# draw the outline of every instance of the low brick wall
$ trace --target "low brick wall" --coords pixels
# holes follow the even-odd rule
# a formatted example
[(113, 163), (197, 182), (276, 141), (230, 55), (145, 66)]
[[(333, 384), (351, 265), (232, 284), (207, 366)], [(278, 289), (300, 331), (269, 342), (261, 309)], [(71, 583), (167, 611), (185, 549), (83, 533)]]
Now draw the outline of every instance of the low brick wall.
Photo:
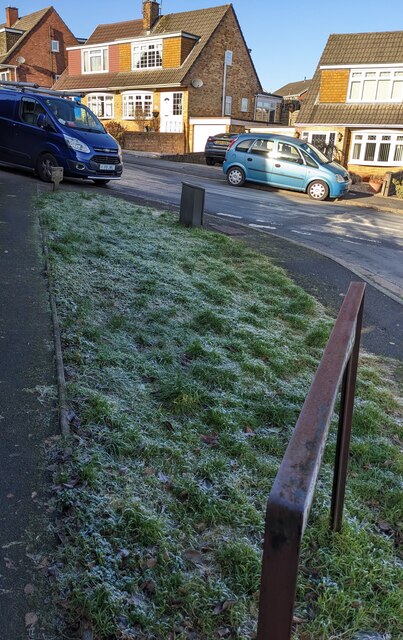
[(123, 148), (127, 150), (144, 151), (175, 155), (180, 154), (184, 154), (185, 148), (185, 135), (182, 133), (138, 132), (125, 132)]
[(195, 153), (177, 154), (165, 154), (163, 159), (172, 161), (192, 163), (195, 164), (205, 164), (205, 159), (204, 152), (193, 152)]

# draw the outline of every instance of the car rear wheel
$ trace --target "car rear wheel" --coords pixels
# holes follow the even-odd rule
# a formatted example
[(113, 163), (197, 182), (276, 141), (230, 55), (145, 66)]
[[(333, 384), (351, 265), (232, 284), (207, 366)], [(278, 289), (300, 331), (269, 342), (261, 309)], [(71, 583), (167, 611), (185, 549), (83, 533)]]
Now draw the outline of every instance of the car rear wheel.
[(324, 200), (328, 197), (329, 193), (329, 189), (327, 184), (320, 180), (316, 180), (311, 182), (308, 187), (307, 192), (310, 197), (315, 200)]
[(213, 166), (215, 163), (215, 161), (211, 158), (206, 158), (205, 160), (207, 165), (209, 166)]
[(58, 165), (56, 158), (52, 154), (48, 153), (44, 153), (38, 158), (36, 168), (39, 177), (42, 181), (47, 182), (51, 182), (52, 177), (52, 173), (51, 171), (52, 167), (57, 167)]
[(230, 185), (235, 186), (241, 186), (244, 184), (245, 180), (245, 174), (243, 170), (241, 168), (237, 167), (233, 167), (228, 171), (227, 176), (227, 180)]

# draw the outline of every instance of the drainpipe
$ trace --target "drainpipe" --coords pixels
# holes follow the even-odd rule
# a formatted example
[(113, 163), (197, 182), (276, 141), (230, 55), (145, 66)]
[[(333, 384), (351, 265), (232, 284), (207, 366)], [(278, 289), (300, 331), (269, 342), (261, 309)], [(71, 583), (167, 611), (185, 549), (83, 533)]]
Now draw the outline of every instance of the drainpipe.
[(232, 51), (227, 50), (225, 53), (224, 60), (224, 66), (223, 85), (222, 108), (222, 117), (226, 116), (225, 115), (225, 100), (226, 96), (227, 74), (227, 66), (231, 66), (232, 64)]

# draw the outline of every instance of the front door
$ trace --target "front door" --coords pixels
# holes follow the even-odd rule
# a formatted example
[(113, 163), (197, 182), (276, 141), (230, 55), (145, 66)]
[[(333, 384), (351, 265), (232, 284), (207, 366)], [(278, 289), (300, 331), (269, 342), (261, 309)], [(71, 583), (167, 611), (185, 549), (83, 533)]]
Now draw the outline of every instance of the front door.
[(183, 92), (171, 92), (167, 93), (161, 93), (160, 125), (160, 131), (166, 133), (182, 133), (183, 129)]

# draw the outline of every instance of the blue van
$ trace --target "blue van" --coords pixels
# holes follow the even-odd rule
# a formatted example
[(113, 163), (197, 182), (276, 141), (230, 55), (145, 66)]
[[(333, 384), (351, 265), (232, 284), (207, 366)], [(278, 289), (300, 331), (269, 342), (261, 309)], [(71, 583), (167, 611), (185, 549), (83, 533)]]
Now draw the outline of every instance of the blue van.
[(273, 134), (246, 133), (238, 136), (228, 147), (223, 167), (228, 183), (233, 186), (242, 186), (247, 181), (261, 183), (275, 187), (305, 192), (315, 200), (323, 200), (328, 197), (338, 198), (349, 191), (352, 182), (348, 171), (340, 165), (330, 160), (323, 153), (307, 142), (292, 137)]
[(96, 116), (85, 106), (78, 102), (61, 96), (54, 91), (43, 89), (37, 90), (29, 86), (4, 86), (0, 87), (0, 162), (12, 166), (19, 166), (34, 170), (41, 179), (47, 182), (51, 182), (51, 168), (55, 166), (63, 167), (65, 177), (91, 179), (100, 185), (120, 178), (122, 173), (122, 157), (120, 145), (105, 129)]

